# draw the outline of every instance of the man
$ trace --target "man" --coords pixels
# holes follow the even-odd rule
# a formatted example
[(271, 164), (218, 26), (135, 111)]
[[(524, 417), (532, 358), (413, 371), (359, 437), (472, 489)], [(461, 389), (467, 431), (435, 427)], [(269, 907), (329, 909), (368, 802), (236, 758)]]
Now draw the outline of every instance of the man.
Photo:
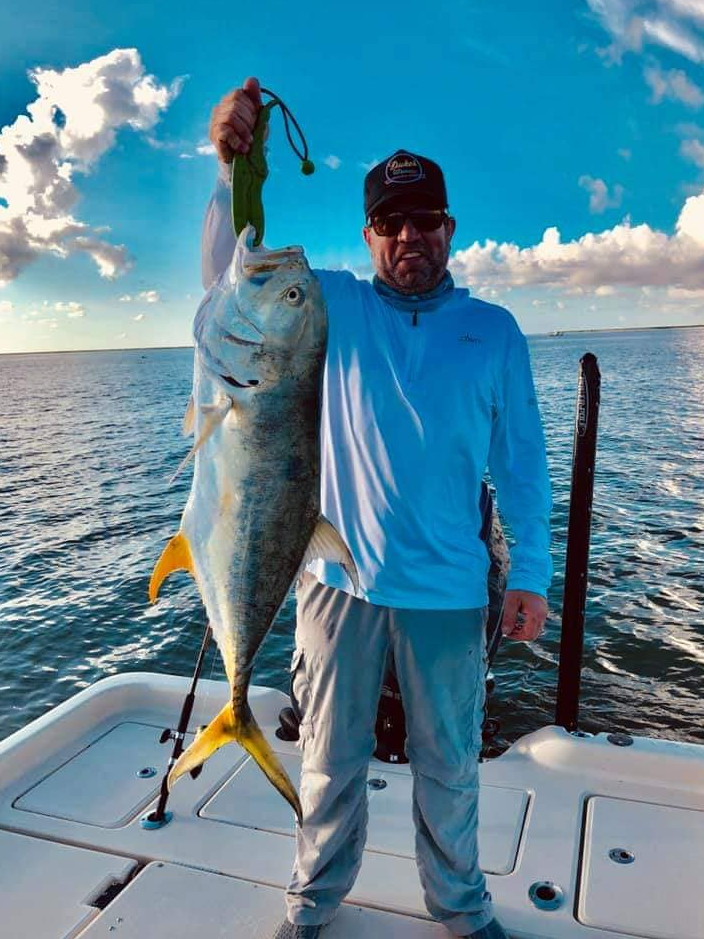
[[(366, 775), (374, 744), (374, 723), (387, 654), (391, 651), (406, 713), (418, 866), (428, 912), (456, 935), (481, 939), (507, 939), (493, 912), (477, 853), (478, 766), (485, 685), (485, 628), (488, 557), (480, 537), (479, 491), (487, 463), (497, 489), (500, 506), (516, 537), (501, 629), (508, 638), (531, 641), (542, 633), (547, 613), (545, 596), (552, 572), (549, 554), (550, 495), (543, 437), (525, 340), (509, 311), (472, 298), (467, 290), (456, 288), (446, 268), (456, 221), (449, 215), (443, 173), (434, 161), (400, 150), (371, 170), (364, 181), (365, 238), (376, 273), (373, 285), (342, 271), (317, 271), (328, 309), (329, 333), (321, 418), (321, 506), (353, 552), (361, 581), (357, 596), (339, 567), (319, 561), (299, 580), (293, 690), (301, 708), (303, 825), (297, 829), (296, 860), (286, 898), (288, 914), (275, 939), (316, 939), (352, 886), (361, 864), (367, 822)], [(217, 189), (208, 206), (203, 231), (203, 278), (206, 289), (227, 268), (234, 246), (230, 220), (229, 166), (236, 152), (247, 153), (261, 102), (257, 79), (249, 79), (213, 109), (209, 134), (222, 164)]]

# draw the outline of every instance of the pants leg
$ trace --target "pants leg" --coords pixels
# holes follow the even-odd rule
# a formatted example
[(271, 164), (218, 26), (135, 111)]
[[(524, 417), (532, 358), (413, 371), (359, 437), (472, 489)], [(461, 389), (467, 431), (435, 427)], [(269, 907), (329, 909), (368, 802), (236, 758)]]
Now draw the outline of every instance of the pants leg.
[(304, 823), (297, 828), (295, 865), (286, 896), (288, 919), (295, 924), (314, 925), (328, 923), (353, 884), (360, 868), (367, 827), (367, 771), (375, 745), (374, 728), (388, 645), (388, 609), (358, 600), (342, 591), (322, 585), (311, 574), (303, 574), (297, 592), (296, 650), (293, 663), (293, 690), (302, 714), (299, 743), (303, 754), (300, 792)]
[(414, 778), (413, 811), (416, 833), (416, 858), (428, 913), (458, 936), (465, 936), (485, 926), (493, 917), (491, 901), (479, 863), (477, 838), (479, 781), (478, 768), (485, 693), (486, 656), (486, 610), (390, 610), (390, 627), (396, 670), (406, 715), (407, 727), (407, 752)]

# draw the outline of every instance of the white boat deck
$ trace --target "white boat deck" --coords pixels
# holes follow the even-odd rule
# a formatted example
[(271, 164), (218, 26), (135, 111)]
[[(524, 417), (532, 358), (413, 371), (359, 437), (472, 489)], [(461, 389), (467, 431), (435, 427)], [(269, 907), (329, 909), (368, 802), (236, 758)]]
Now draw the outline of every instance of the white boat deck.
[[(0, 936), (4, 939), (97, 939), (175, 939), (197, 935), (198, 939), (267, 939), (284, 914), (283, 890), (289, 878), (294, 852), (292, 811), (242, 750), (230, 745), (211, 757), (196, 781), (186, 777), (175, 786), (169, 801), (173, 821), (159, 830), (144, 830), (139, 819), (153, 808), (172, 744), (159, 745), (161, 729), (175, 724), (189, 683), (186, 679), (143, 673), (117, 676), (98, 683), (0, 743)], [(701, 887), (701, 861), (704, 856), (704, 747), (635, 737), (631, 746), (611, 744), (605, 734), (581, 739), (552, 726), (523, 737), (500, 757), (481, 765), (480, 855), (499, 918), (514, 939), (614, 939), (625, 935), (650, 939), (704, 939), (704, 891)], [(369, 835), (361, 873), (348, 902), (325, 934), (326, 939), (440, 939), (449, 933), (427, 918), (414, 861), (409, 767), (372, 762), (369, 776), (386, 784), (370, 790)], [(255, 688), (249, 693), (253, 711), (294, 780), (298, 778), (299, 753), (295, 745), (280, 741), (273, 735), (285, 697), (277, 691)], [(191, 728), (206, 723), (227, 700), (225, 683), (202, 681), (199, 687)], [(538, 884), (556, 884), (562, 897), (555, 909), (543, 909), (531, 899)], [(549, 887), (537, 893), (551, 899)]]

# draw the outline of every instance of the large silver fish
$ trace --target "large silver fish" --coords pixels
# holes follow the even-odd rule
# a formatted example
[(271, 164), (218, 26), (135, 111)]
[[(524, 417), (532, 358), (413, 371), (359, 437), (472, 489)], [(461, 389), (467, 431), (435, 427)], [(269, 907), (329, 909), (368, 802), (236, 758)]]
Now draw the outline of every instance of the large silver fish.
[(182, 466), (195, 454), (193, 482), (179, 530), (164, 549), (150, 580), (149, 595), (153, 603), (164, 579), (174, 570), (188, 569), (196, 580), (225, 668), (231, 692), (228, 704), (182, 755), (169, 775), (169, 786), (227, 742), (237, 742), (248, 751), (301, 818), (296, 790), (258, 727), (246, 700), (254, 659), (297, 573), (310, 558), (322, 557), (342, 563), (356, 589), (358, 581), (354, 563), (338, 532), (319, 512), (319, 401), (327, 335), (327, 316), (321, 290), (299, 247), (273, 251), (251, 248), (255, 231), (249, 226), (240, 234), (229, 269), (206, 295), (196, 315), (194, 334), (196, 343), (193, 394), (184, 422), (184, 432), (195, 431), (195, 443)]

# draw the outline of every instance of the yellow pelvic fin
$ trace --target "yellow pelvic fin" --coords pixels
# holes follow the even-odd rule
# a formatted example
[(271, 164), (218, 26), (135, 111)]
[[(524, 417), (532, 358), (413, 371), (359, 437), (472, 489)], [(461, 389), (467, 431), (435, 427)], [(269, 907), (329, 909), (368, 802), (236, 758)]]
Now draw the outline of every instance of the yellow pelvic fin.
[(201, 732), (181, 756), (169, 774), (168, 785), (170, 789), (178, 778), (206, 761), (217, 750), (229, 742), (237, 742), (250, 754), (270, 781), (292, 807), (300, 824), (302, 816), (300, 803), (297, 792), (275, 753), (267, 742), (248, 707), (237, 721), (235, 717), (232, 704), (228, 703), (205, 730)]
[(152, 603), (156, 600), (162, 583), (170, 573), (179, 570), (187, 570), (195, 577), (193, 558), (188, 540), (183, 533), (179, 532), (167, 543), (153, 571), (149, 585), (149, 598)]

